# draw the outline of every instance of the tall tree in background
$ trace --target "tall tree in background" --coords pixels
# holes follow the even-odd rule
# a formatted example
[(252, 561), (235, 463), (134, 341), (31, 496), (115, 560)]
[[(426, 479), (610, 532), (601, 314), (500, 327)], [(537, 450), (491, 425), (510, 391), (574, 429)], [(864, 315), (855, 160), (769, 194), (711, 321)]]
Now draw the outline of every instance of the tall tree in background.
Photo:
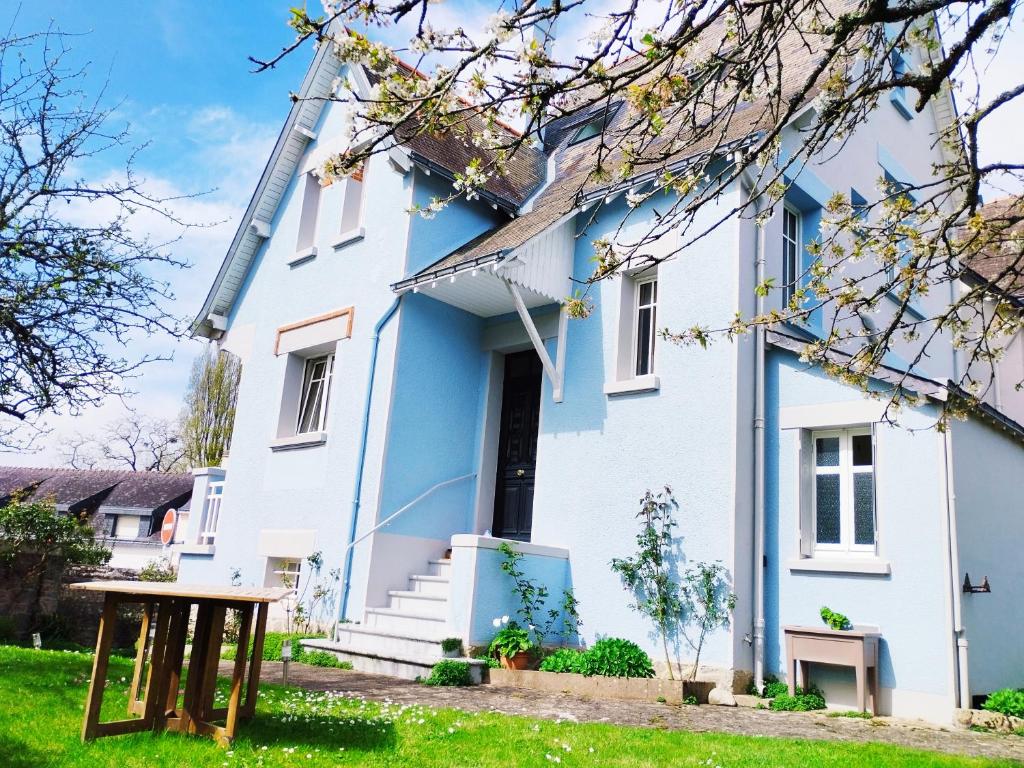
[[(907, 396), (906, 375), (952, 341), (962, 361), (957, 377), (968, 403), (984, 394), (1003, 348), (1023, 327), (1018, 294), (1024, 292), (1024, 205), (1005, 204), (994, 217), (982, 212), (982, 188), (1018, 195), (1024, 180), (1024, 155), (982, 161), (982, 129), (1024, 97), (1024, 73), (1003, 92), (990, 94), (978, 85), (988, 61), (1010, 54), (1001, 41), (1021, 5), (1015, 0), (701, 0), (654, 2), (627, 0), (522, 0), (511, 4), (495, 1), (491, 17), (458, 25), (427, 0), (324, 0), (322, 17), (292, 9), (297, 40), (271, 58), (253, 59), (259, 71), (273, 67), (308, 40), (330, 47), (338, 60), (366, 67), (373, 87), (369, 95), (359, 93), (357, 79), (340, 77), (332, 99), (351, 104), (352, 149), (325, 160), (324, 177), (346, 176), (372, 156), (422, 135), (447, 136), (470, 148), (472, 160), (454, 179), (452, 190), (419, 210), (430, 217), (455, 198), (475, 199), (489, 180), (506, 172), (513, 157), (536, 150), (545, 125), (573, 115), (609, 115), (597, 128), (599, 138), (535, 203), (587, 221), (610, 214), (606, 202), (623, 193), (631, 210), (649, 202), (657, 208), (653, 225), (637, 227), (626, 213), (614, 237), (593, 239), (596, 267), (566, 304), (574, 316), (587, 316), (592, 284), (669, 259), (684, 259), (714, 228), (738, 215), (764, 224), (780, 208), (788, 187), (804, 166), (839, 153), (880, 104), (894, 97), (920, 118), (933, 108), (941, 116), (927, 141), (937, 150), (932, 177), (915, 181), (879, 178), (868, 200), (838, 192), (825, 209), (820, 234), (808, 250), (811, 264), (785, 284), (767, 278), (755, 287), (776, 309), (744, 312), (713, 325), (696, 316), (692, 327), (661, 330), (674, 343), (704, 345), (783, 323), (806, 325), (824, 315), (823, 329), (803, 349), (803, 356), (836, 377), (866, 390), (894, 348), (910, 343), (905, 373), (886, 390), (894, 405)], [(921, 318), (914, 300), (928, 293), (945, 303)], [(388, 47), (395, 26), (411, 31), (408, 47)], [(549, 45), (552, 28), (572, 38), (566, 46)], [(665, 251), (666, 233), (679, 238)]]
[[(77, 410), (126, 391), (125, 382), (154, 356), (123, 354), (134, 337), (160, 332), (178, 334), (178, 323), (163, 308), (171, 297), (167, 283), (153, 276), (157, 270), (185, 266), (163, 249), (168, 243), (155, 243), (131, 231), (135, 215), (147, 212), (180, 225), (167, 206), (172, 201), (148, 195), (132, 167), (136, 149), (130, 146), (125, 129), (110, 126), (112, 113), (83, 92), (86, 72), (66, 64), (68, 35), (50, 31), (17, 37), (0, 35), (0, 449), (26, 447), (39, 431), (32, 428), (46, 413)], [(91, 179), (84, 174), (99, 161), (121, 163), (122, 172)]]
[(194, 362), (185, 400), (185, 409), (182, 416), (181, 427), (185, 459), (191, 467), (219, 466), (229, 448), (235, 414), (241, 371), (241, 363), (237, 357), (224, 351), (217, 352), (212, 348)]

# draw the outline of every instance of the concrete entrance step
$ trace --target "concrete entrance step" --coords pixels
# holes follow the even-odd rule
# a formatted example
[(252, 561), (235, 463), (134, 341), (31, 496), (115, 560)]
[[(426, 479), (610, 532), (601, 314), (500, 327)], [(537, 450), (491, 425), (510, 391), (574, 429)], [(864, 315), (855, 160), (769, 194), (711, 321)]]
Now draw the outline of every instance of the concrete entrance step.
[(448, 606), (448, 598), (444, 595), (435, 595), (416, 591), (396, 590), (389, 590), (389, 608), (400, 611), (438, 618), (447, 618)]
[(390, 608), (367, 608), (364, 613), (365, 625), (376, 630), (398, 633), (429, 640), (440, 640), (447, 636), (447, 616), (429, 615)]
[[(342, 641), (343, 634), (339, 633), (339, 641), (324, 639), (302, 640), (303, 648), (322, 650), (330, 653), (340, 660), (350, 662), (356, 671), (409, 679), (425, 678), (429, 676), (433, 666), (441, 660), (440, 643), (425, 643), (437, 647), (436, 653), (404, 643), (395, 641), (416, 641), (412, 638), (399, 638), (387, 635), (377, 635), (381, 641), (375, 650), (354, 648), (351, 643)], [(469, 663), (473, 684), (481, 684), (486, 664), (478, 659), (458, 659)], [(369, 637), (375, 633), (360, 630), (353, 634)]]
[(426, 594), (439, 595), (439, 596), (448, 597), (450, 593), (450, 583), (448, 578), (443, 576), (417, 575), (411, 575), (408, 580), (409, 584), (409, 591)]

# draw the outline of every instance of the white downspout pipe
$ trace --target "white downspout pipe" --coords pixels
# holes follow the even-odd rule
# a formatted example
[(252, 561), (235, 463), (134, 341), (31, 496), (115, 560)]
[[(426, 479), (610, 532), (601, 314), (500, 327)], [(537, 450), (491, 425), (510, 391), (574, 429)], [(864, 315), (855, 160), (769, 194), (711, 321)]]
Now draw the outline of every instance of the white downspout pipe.
[[(754, 506), (753, 513), (754, 539), (752, 571), (753, 581), (753, 647), (754, 685), (758, 691), (763, 690), (764, 670), (765, 620), (764, 616), (765, 542), (765, 368), (766, 328), (759, 324), (755, 329), (755, 382), (753, 426), (754, 434)], [(755, 286), (761, 285), (765, 278), (765, 232), (758, 219), (762, 209), (759, 196), (754, 202), (756, 232), (754, 242), (755, 270)], [(756, 300), (756, 315), (764, 315), (765, 297), (757, 293)], [(757, 190), (756, 184), (749, 181), (751, 191)]]
[(951, 606), (952, 614), (951, 621), (954, 639), (953, 658), (956, 687), (955, 703), (961, 708), (970, 708), (970, 694), (968, 658), (968, 642), (962, 616), (962, 598), (959, 580), (960, 571), (957, 526), (955, 485), (953, 474), (953, 450), (951, 432), (947, 429), (943, 435), (946, 482), (946, 497), (948, 537), (948, 566), (950, 574)]

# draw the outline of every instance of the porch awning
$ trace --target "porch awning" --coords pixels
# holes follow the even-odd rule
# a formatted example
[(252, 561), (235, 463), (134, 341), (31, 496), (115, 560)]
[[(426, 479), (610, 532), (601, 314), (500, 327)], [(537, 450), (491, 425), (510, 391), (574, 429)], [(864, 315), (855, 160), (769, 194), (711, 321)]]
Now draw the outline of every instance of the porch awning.
[(562, 304), (570, 294), (575, 242), (574, 221), (567, 218), (513, 249), (507, 249), (469, 259), (445, 258), (413, 276), (391, 285), (396, 293), (417, 292), (482, 317), (493, 317), (517, 311), (552, 383), (555, 402), (561, 402), (564, 374), (564, 353), (566, 334), (566, 316), (563, 310), (560, 314), (556, 360), (552, 361), (529, 313), (530, 309), (552, 304)]
[(482, 317), (492, 317), (516, 311), (515, 302), (508, 289), (508, 283), (516, 286), (525, 306), (530, 309), (554, 303), (562, 303), (571, 292), (571, 278), (575, 240), (573, 223), (571, 219), (545, 230), (516, 248), (509, 248), (466, 260), (454, 259), (448, 256), (414, 275), (392, 285), (396, 293), (411, 291), (424, 294)]

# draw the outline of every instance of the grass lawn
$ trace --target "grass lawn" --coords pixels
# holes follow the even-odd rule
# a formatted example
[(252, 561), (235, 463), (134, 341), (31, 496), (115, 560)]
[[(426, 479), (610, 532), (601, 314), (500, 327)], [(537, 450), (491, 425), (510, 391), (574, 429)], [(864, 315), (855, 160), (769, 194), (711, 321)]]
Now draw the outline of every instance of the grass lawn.
[[(0, 646), (0, 764), (9, 768), (67, 767), (71, 768), (202, 767), (380, 765), (423, 766), (656, 766), (842, 766), (1008, 766), (1016, 764), (951, 757), (874, 744), (777, 740), (729, 735), (668, 732), (593, 724), (556, 723), (488, 713), (472, 713), (375, 702), (264, 684), (256, 719), (242, 727), (232, 750), (223, 750), (206, 739), (170, 734), (139, 734), (105, 738), (89, 744), (80, 743), (79, 734), (92, 656), (81, 653), (30, 650)], [(103, 718), (123, 717), (131, 669), (130, 660), (112, 657)]]

